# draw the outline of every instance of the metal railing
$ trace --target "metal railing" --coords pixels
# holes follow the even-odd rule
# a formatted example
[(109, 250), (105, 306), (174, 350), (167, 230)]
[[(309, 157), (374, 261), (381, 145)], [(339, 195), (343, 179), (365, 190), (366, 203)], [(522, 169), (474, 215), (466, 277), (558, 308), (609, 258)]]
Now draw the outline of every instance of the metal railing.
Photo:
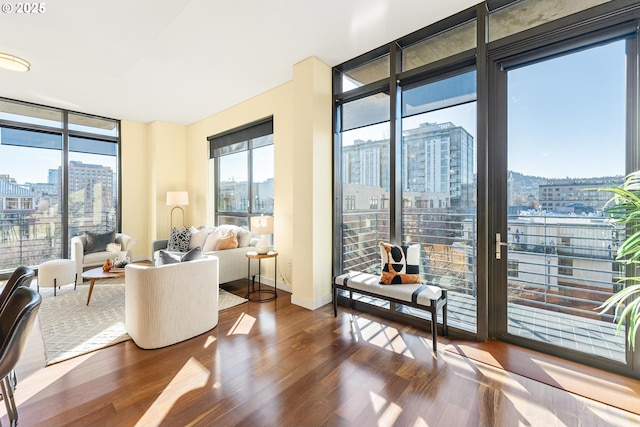
[[(613, 321), (612, 313), (600, 314), (595, 309), (621, 287), (617, 279), (625, 274), (620, 269), (620, 263), (615, 260), (616, 250), (625, 232), (601, 217), (539, 216), (522, 215), (508, 217), (508, 236), (510, 244), (507, 251), (508, 303), (598, 320)], [(403, 211), (403, 243), (419, 244), (421, 248), (421, 274), (424, 281), (432, 281), (449, 289), (450, 298), (460, 294), (476, 297), (476, 219), (474, 214), (442, 212), (432, 209), (409, 208)], [(379, 275), (381, 265), (378, 243), (389, 239), (389, 214), (387, 210), (351, 211), (343, 213), (343, 271), (363, 271)]]
[[(23, 212), (14, 212), (0, 214), (0, 272), (6, 272), (14, 269), (19, 265), (25, 265), (35, 267), (48, 260), (60, 258), (68, 258), (67, 254), (62, 255), (62, 228), (60, 216), (46, 216)], [(80, 235), (88, 231), (102, 231), (115, 228), (115, 216), (104, 213), (99, 216), (103, 222), (98, 224), (92, 223), (95, 219), (92, 215), (91, 219), (72, 218), (69, 230), (70, 236)]]

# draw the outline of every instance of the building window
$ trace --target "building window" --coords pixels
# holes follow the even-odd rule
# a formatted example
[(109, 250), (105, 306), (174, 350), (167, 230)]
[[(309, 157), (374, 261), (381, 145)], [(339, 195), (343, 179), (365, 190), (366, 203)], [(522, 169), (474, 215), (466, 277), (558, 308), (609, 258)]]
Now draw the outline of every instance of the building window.
[(573, 259), (564, 257), (559, 257), (558, 260), (558, 274), (560, 275), (569, 276), (573, 276)]
[(274, 148), (273, 121), (271, 117), (260, 121), (216, 135), (208, 137), (210, 145), (210, 169), (215, 177), (213, 188), (215, 204), (215, 225), (234, 224), (242, 227), (249, 228), (249, 217), (261, 214), (272, 215), (274, 206)]
[[(120, 138), (120, 123), (116, 120), (0, 98), (0, 251), (3, 255), (0, 260), (0, 273), (21, 264), (37, 266), (42, 262), (51, 259), (69, 257), (71, 237), (90, 231), (119, 231), (119, 207), (118, 198), (119, 178), (118, 157)], [(80, 174), (78, 169), (104, 173), (101, 178), (92, 179), (89, 175)]]
[(374, 196), (372, 196), (371, 198), (370, 196), (369, 208), (372, 209), (378, 209), (378, 197)]
[(356, 203), (355, 196), (351, 195), (349, 195), (345, 197), (345, 209), (348, 210), (355, 210), (356, 208)]

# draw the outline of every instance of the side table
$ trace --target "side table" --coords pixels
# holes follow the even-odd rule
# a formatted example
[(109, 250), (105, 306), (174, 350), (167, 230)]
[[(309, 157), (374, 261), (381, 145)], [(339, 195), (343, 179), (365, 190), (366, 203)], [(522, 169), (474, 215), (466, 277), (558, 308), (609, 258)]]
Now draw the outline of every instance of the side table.
[[(255, 252), (247, 252), (246, 257), (248, 258), (247, 291), (246, 297), (249, 301), (260, 302), (271, 301), (277, 298), (277, 261), (278, 251), (270, 251), (265, 254), (259, 254)], [(261, 274), (261, 260), (266, 258), (274, 258), (274, 290), (266, 289), (262, 291), (260, 282)], [(255, 289), (255, 276), (251, 280), (250, 273), (251, 261), (257, 259), (259, 264), (258, 275), (258, 289)], [(257, 294), (264, 293), (273, 294), (269, 297), (252, 299), (250, 295), (257, 292)], [(250, 290), (249, 281), (251, 281), (254, 289)]]

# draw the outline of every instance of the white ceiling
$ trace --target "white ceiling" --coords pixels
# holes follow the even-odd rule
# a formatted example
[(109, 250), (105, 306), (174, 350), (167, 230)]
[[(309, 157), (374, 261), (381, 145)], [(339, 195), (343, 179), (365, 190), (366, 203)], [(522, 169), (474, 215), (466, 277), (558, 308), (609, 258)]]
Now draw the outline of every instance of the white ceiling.
[(144, 0), (44, 0), (45, 12), (41, 14), (0, 13), (0, 51), (19, 56), (31, 62), (31, 71), (21, 74), (0, 69), (0, 96), (114, 118), (146, 122), (159, 120), (182, 124), (190, 124), (291, 80), (293, 65), (313, 55), (332, 67), (476, 4), (478, 0)]

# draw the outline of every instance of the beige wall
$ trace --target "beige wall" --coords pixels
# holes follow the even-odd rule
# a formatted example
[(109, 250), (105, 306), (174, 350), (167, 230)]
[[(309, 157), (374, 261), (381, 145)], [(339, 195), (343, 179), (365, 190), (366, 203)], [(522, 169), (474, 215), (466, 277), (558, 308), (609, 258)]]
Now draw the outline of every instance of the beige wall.
[[(330, 301), (332, 239), (331, 234), (332, 203), (331, 124), (331, 68), (315, 58), (309, 58), (293, 66), (293, 80), (219, 113), (187, 126), (158, 122), (147, 124), (123, 122), (122, 129), (123, 163), (123, 231), (138, 239), (134, 257), (151, 259), (151, 240), (168, 237), (170, 207), (165, 206), (166, 191), (189, 190), (190, 204), (186, 209), (185, 225), (214, 225), (213, 169), (210, 163), (207, 137), (273, 115), (274, 125), (274, 245), (278, 251), (278, 285), (292, 292), (292, 302), (314, 310)], [(273, 274), (272, 262), (264, 262), (262, 268), (268, 283)], [(138, 181), (132, 188), (129, 180)]]

